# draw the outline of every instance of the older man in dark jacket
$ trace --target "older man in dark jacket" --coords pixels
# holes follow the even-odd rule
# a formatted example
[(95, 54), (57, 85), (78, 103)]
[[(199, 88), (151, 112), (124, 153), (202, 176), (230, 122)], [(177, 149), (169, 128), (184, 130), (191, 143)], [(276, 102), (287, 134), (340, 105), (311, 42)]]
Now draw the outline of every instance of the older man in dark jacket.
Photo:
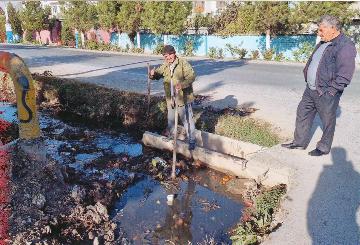
[(292, 143), (286, 144), (282, 144), (282, 146), (291, 149), (305, 149), (309, 141), (310, 130), (315, 116), (318, 112), (323, 125), (323, 134), (315, 149), (308, 154), (312, 156), (321, 156), (330, 152), (336, 125), (336, 111), (338, 107), (340, 98), (343, 92), (344, 88), (350, 84), (355, 68), (356, 49), (353, 42), (341, 32), (341, 25), (337, 18), (327, 15), (321, 18), (319, 22), (318, 36), (321, 36), (321, 42), (316, 46), (314, 51), (307, 63), (304, 69), (304, 75), (307, 86), (297, 109), (296, 127)]

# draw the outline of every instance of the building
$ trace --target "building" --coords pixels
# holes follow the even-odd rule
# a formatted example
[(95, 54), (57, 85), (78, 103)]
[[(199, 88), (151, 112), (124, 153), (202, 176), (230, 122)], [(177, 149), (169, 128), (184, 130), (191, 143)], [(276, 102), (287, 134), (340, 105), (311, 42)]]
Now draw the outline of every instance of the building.
[(213, 15), (217, 14), (226, 7), (226, 2), (228, 1), (194, 1), (193, 4), (193, 13), (206, 14), (213, 14)]

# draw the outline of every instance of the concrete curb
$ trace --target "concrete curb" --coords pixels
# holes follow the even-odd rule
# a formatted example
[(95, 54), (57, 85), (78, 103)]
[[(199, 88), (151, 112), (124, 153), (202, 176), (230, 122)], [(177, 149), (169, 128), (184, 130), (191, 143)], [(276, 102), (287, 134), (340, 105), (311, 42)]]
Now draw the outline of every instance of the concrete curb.
[[(276, 165), (270, 162), (263, 163), (259, 159), (254, 157), (248, 161), (237, 157), (204, 148), (200, 146), (196, 147), (194, 151), (190, 152), (188, 149), (188, 144), (183, 142), (184, 141), (177, 140), (177, 153), (189, 158), (203, 162), (209, 167), (222, 172), (233, 175), (252, 179), (266, 186), (273, 186), (279, 184), (284, 184), (289, 185), (290, 183), (291, 169), (280, 165)], [(142, 140), (145, 145), (163, 150), (173, 151), (173, 141), (163, 136), (149, 132), (145, 132)]]

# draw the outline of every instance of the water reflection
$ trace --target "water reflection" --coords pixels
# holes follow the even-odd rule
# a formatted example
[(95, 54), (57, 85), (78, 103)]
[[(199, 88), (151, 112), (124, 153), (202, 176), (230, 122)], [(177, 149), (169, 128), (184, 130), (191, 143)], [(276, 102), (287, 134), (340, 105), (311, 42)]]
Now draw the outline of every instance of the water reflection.
[(171, 241), (176, 244), (185, 244), (189, 241), (194, 243), (203, 241), (206, 236), (214, 237), (215, 241), (220, 242), (231, 243), (226, 231), (239, 221), (241, 216), (243, 207), (240, 200), (232, 200), (225, 196), (207, 188), (196, 182), (191, 178), (187, 181), (181, 181), (178, 185), (177, 195), (172, 206), (167, 206), (167, 195), (175, 192), (156, 181), (147, 177), (128, 189), (117, 202), (111, 216), (116, 223), (122, 228), (134, 244), (163, 244), (167, 241)]

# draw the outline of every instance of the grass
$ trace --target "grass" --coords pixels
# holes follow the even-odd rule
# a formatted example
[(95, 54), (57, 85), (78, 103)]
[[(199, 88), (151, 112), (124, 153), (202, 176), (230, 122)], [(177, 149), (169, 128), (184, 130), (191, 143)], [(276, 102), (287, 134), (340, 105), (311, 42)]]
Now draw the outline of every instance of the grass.
[(215, 128), (215, 133), (221, 135), (232, 138), (237, 139), (266, 147), (270, 147), (279, 143), (280, 139), (278, 135), (273, 132), (271, 124), (258, 120), (252, 118), (237, 116), (229, 115), (225, 115), (220, 117)]

